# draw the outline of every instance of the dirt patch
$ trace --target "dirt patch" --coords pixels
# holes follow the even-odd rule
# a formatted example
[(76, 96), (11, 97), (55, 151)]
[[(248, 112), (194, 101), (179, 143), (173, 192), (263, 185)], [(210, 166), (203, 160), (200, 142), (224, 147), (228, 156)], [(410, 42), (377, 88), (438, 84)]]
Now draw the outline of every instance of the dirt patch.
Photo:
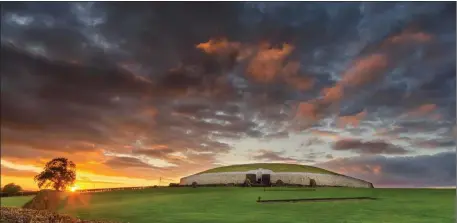
[(342, 201), (346, 201), (369, 200), (377, 200), (377, 198), (371, 197), (350, 197), (346, 198), (315, 198), (295, 199), (291, 199), (271, 200), (262, 200), (258, 199), (257, 202), (262, 203), (270, 203), (293, 202), (327, 202)]
[(15, 223), (24, 223), (28, 222), (39, 223), (113, 223), (115, 222), (103, 221), (83, 220), (75, 218), (65, 215), (58, 214), (50, 211), (42, 210), (37, 210), (18, 208), (4, 207), (0, 207), (0, 222)]

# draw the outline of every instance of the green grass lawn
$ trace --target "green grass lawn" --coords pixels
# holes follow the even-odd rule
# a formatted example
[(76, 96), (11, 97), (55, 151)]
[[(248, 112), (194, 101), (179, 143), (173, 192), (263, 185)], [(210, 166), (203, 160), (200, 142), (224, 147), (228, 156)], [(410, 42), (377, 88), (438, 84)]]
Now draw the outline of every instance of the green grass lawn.
[[(207, 223), (222, 222), (235, 222), (242, 223), (249, 222), (294, 223), (414, 223), (429, 222), (451, 223), (455, 222), (455, 189), (361, 189), (339, 188), (319, 188), (315, 191), (300, 190), (300, 188), (289, 188), (279, 191), (265, 191), (261, 188), (216, 187), (218, 188), (155, 188), (132, 191), (119, 191), (80, 195), (83, 204), (67, 206), (59, 211), (86, 219), (107, 219), (125, 222), (177, 223), (186, 222)], [(373, 201), (352, 201), (322, 202), (310, 203), (306, 202), (296, 203), (256, 203), (256, 199), (260, 196), (264, 199), (272, 199), (332, 197), (372, 196), (380, 199)], [(2, 199), (2, 204), (15, 204), (20, 205), (19, 199), (26, 203), (24, 197)]]
[(0, 198), (0, 200), (1, 206), (8, 207), (20, 207), (30, 200), (35, 196), (33, 195), (29, 196), (25, 196), (9, 197), (4, 197)]
[(320, 168), (310, 166), (294, 164), (272, 163), (256, 163), (252, 164), (235, 165), (219, 167), (207, 170), (198, 174), (205, 173), (230, 172), (241, 172), (258, 169), (260, 168), (264, 169), (268, 169), (277, 172), (302, 172), (317, 173), (332, 174), (336, 174), (336, 173)]

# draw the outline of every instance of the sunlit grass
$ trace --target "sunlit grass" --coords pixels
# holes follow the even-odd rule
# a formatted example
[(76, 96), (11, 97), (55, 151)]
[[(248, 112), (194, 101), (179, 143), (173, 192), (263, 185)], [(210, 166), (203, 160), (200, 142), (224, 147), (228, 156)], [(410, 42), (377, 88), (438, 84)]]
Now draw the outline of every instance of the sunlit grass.
[[(262, 222), (269, 223), (286, 222), (295, 223), (331, 223), (336, 222), (359, 223), (398, 223), (426, 223), (430, 222), (451, 223), (455, 222), (455, 190), (451, 189), (386, 189), (322, 188), (317, 188), (315, 192), (298, 188), (288, 188), (284, 190), (265, 191), (261, 188), (250, 188), (228, 187), (202, 188), (153, 188), (141, 190), (130, 190), (85, 194), (71, 193), (66, 204), (59, 212), (68, 214), (85, 219), (102, 219), (126, 222), (168, 222), (211, 223), (215, 222), (226, 223)], [(374, 197), (379, 199), (372, 201), (328, 202), (306, 203), (256, 203), (259, 196), (263, 199), (287, 199), (310, 198), (345, 197)], [(1, 206), (21, 206), (33, 197), (16, 197), (2, 198)]]
[(32, 196), (24, 196), (8, 197), (4, 197), (0, 198), (0, 200), (1, 206), (10, 207), (21, 207), (26, 203), (31, 200), (34, 196), (35, 195), (30, 195)]
[[(261, 222), (270, 223), (284, 222), (297, 223), (332, 223), (336, 222), (361, 223), (395, 223), (399, 222), (406, 223), (436, 222), (445, 223), (455, 223), (455, 190), (401, 189), (362, 189), (340, 188), (319, 188), (315, 191), (297, 190), (296, 192), (286, 191), (265, 191), (261, 188), (222, 188), (161, 188), (130, 191), (118, 191), (81, 195), (84, 200), (88, 200), (87, 204), (64, 208), (61, 212), (87, 219), (106, 219), (127, 222), (162, 222), (229, 223)], [(263, 204), (255, 202), (259, 196), (263, 199), (284, 199), (338, 197), (357, 197), (366, 196), (379, 198), (379, 200), (367, 201), (300, 203), (273, 203)], [(85, 195), (91, 199), (84, 199)]]

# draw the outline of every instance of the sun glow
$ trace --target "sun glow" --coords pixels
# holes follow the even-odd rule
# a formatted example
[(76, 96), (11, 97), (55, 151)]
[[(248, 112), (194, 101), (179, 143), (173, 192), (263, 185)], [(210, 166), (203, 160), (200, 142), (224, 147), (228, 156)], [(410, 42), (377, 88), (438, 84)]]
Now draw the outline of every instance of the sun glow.
[(78, 190), (80, 188), (76, 185), (69, 188), (71, 189), (68, 189), (72, 192), (74, 192)]

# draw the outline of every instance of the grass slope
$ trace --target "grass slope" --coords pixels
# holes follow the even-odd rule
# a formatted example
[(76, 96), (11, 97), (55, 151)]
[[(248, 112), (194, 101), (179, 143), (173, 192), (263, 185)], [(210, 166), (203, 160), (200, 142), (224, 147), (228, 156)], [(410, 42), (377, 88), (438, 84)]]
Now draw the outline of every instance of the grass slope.
[[(183, 222), (196, 223), (237, 223), (254, 222), (275, 223), (279, 222), (302, 223), (344, 223), (399, 223), (425, 223), (433, 222), (448, 223), (455, 222), (455, 189), (365, 189), (343, 188), (318, 188), (315, 192), (291, 188), (280, 191), (265, 191), (261, 188), (234, 188), (160, 188), (131, 191), (119, 191), (80, 195), (85, 202), (78, 205), (69, 206), (59, 211), (84, 219), (106, 219), (129, 222), (179, 223)], [(380, 199), (375, 201), (355, 201), (304, 203), (259, 203), (255, 202), (260, 195), (264, 199), (308, 198), (366, 196), (373, 196)], [(1, 202), (8, 200), (17, 198), (4, 198)], [(8, 201), (10, 205), (16, 202)]]
[(235, 165), (219, 167), (211, 169), (199, 173), (197, 174), (206, 173), (231, 172), (240, 172), (252, 170), (261, 168), (263, 169), (267, 169), (271, 170), (275, 172), (302, 172), (317, 173), (330, 174), (339, 175), (339, 174), (320, 168), (310, 166), (295, 164), (273, 163), (256, 163), (252, 164)]

